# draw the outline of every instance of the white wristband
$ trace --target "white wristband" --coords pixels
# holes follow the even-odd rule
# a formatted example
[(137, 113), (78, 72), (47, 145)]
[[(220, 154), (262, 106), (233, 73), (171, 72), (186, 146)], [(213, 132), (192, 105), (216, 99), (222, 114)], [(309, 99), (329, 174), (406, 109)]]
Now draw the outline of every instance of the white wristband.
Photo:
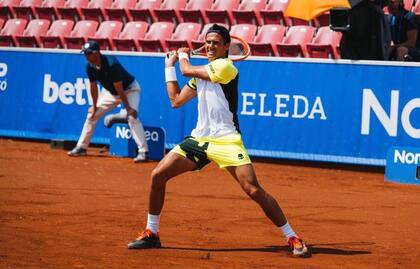
[(178, 57), (181, 61), (181, 59), (185, 59), (189, 61), (189, 57), (187, 53), (185, 52), (180, 52), (179, 54), (178, 52)]
[(175, 67), (171, 66), (173, 67), (166, 67), (165, 70), (165, 81), (168, 82), (173, 81), (177, 81), (177, 75), (176, 77)]

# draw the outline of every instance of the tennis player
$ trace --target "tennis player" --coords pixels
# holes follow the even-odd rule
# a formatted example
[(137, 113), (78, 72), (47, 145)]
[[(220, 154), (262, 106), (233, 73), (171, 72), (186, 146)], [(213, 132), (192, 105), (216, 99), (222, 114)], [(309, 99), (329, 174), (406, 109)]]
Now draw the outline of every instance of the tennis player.
[[(161, 246), (159, 235), (160, 214), (164, 203), (166, 184), (171, 178), (186, 172), (200, 169), (212, 161), (228, 171), (251, 199), (258, 203), (266, 215), (279, 229), (285, 236), (294, 256), (307, 257), (310, 253), (303, 240), (299, 238), (293, 230), (275, 199), (260, 186), (256, 177), (253, 166), (242, 141), (237, 114), (238, 96), (238, 71), (227, 56), (231, 39), (228, 29), (215, 24), (206, 32), (205, 47), (209, 63), (203, 66), (192, 66), (189, 61), (189, 48), (181, 48), (176, 52), (169, 53), (165, 62), (165, 74), (167, 91), (172, 107), (177, 109), (193, 98), (198, 97), (198, 119), (196, 127), (188, 137), (168, 153), (159, 163), (152, 173), (151, 178), (151, 189), (149, 199), (149, 210), (146, 230), (142, 232), (138, 238), (128, 244), (129, 249), (157, 248)], [(191, 78), (181, 91), (176, 76), (174, 65), (179, 60), (181, 74)]]

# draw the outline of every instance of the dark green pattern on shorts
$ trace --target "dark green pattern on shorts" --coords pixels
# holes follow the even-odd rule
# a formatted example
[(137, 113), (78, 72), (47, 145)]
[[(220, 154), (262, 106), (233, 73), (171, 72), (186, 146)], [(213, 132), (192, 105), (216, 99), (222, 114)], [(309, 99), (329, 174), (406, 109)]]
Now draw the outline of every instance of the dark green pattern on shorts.
[(206, 151), (208, 147), (209, 142), (205, 142), (202, 146), (201, 144), (200, 147), (198, 142), (189, 137), (183, 141), (179, 144), (180, 148), (186, 153), (186, 157), (192, 161), (197, 165), (197, 170), (201, 169), (210, 162), (207, 157)]

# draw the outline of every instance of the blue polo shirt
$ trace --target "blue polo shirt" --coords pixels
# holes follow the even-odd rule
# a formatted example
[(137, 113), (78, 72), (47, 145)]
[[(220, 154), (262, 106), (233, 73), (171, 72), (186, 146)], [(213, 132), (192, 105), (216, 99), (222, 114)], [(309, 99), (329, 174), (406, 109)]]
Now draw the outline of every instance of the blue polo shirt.
[(99, 81), (101, 85), (113, 95), (118, 95), (114, 87), (113, 83), (120, 81), (122, 81), (124, 91), (127, 90), (129, 85), (134, 81), (134, 76), (127, 72), (123, 66), (120, 63), (115, 56), (107, 55), (101, 55), (101, 68), (97, 69), (94, 65), (88, 63), (86, 66), (86, 72), (90, 81), (93, 82)]

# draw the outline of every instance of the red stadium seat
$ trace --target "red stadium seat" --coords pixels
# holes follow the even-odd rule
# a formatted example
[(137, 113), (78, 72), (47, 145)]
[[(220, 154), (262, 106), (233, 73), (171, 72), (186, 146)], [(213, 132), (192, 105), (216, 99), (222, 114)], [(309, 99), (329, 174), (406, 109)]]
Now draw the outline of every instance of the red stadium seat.
[(187, 5), (185, 9), (180, 9), (180, 13), (183, 20), (183, 22), (195, 22), (199, 23), (203, 25), (207, 23), (208, 19), (205, 13), (205, 10), (211, 8), (211, 6), (213, 2), (212, 0), (190, 0), (187, 4)]
[(201, 28), (201, 24), (192, 22), (188, 23), (180, 23), (175, 30), (175, 31), (169, 39), (166, 39), (166, 45), (169, 51), (170, 50), (176, 50), (181, 47), (188, 47), (191, 49), (193, 49), (191, 42), (193, 39), (197, 39), (200, 33)]
[(330, 24), (330, 14), (328, 11), (315, 18), (315, 23), (317, 27), (329, 26)]
[(420, 1), (416, 1), (412, 9), (412, 12), (416, 14), (418, 17), (420, 14)]
[(232, 10), (233, 16), (235, 20), (236, 24), (242, 24), (244, 23), (258, 25), (262, 25), (262, 22), (260, 12), (266, 5), (266, 0), (242, 0), (242, 1), (237, 9)]
[(30, 21), (24, 32), (20, 35), (16, 35), (17, 44), (21, 47), (42, 47), (40, 37), (41, 35), (45, 35), (47, 32), (50, 24), (50, 20), (39, 19), (35, 19)]
[(94, 36), (94, 37), (88, 39), (95, 40), (99, 43), (101, 49), (106, 50), (115, 50), (112, 39), (118, 37), (123, 27), (123, 23), (119, 21), (105, 21), (100, 24), (99, 28)]
[(76, 21), (81, 20), (83, 17), (80, 9), (88, 6), (88, 0), (67, 0), (64, 5), (63, 7), (58, 7), (57, 10), (59, 14), (61, 19), (68, 19)]
[(83, 13), (84, 20), (95, 20), (101, 23), (101, 22), (105, 20), (106, 16), (105, 12), (105, 8), (109, 8), (112, 4), (112, 0), (90, 0), (88, 6), (86, 7), (82, 7), (81, 9), (82, 15)]
[(412, 0), (404, 0), (404, 8), (408, 10), (410, 10), (414, 7), (412, 6), (418, 1)]
[(288, 29), (285, 37), (281, 43), (276, 45), (280, 56), (287, 57), (296, 57), (300, 56), (303, 57), (307, 57), (306, 44), (311, 41), (315, 31), (315, 28), (310, 26), (293, 26)]
[(175, 24), (175, 25), (181, 22), (180, 9), (185, 8), (187, 1), (188, 0), (164, 0), (160, 7), (154, 10), (157, 21), (162, 21), (171, 22)]
[(143, 21), (139, 21), (137, 22), (130, 22), (126, 23), (123, 30), (117, 38), (113, 38), (113, 42), (116, 50), (123, 51), (140, 51), (140, 47), (137, 40), (144, 38), (148, 28), (148, 23)]
[(129, 12), (133, 21), (145, 21), (149, 23), (149, 25), (157, 21), (155, 15), (154, 10), (160, 7), (161, 5), (161, 1), (159, 0), (139, 0), (139, 1), (134, 8), (130, 9), (129, 8)]
[(35, 19), (36, 17), (35, 7), (40, 7), (42, 4), (42, 0), (22, 0), (19, 6), (17, 6), (13, 7), (15, 14), (16, 18), (21, 18), (29, 20)]
[(288, 4), (288, 0), (269, 0), (267, 5), (266, 5), (265, 9), (259, 11), (262, 18), (264, 24), (279, 24), (283, 25), (288, 26), (288, 22), (285, 17), (284, 14)]
[(105, 11), (109, 20), (113, 20), (116, 21), (118, 20), (124, 23), (128, 23), (127, 22), (132, 20), (129, 11), (129, 9), (134, 8), (136, 5), (136, 0), (116, 0), (112, 3), (111, 7), (105, 9)]
[(307, 21), (302, 19), (296, 18), (292, 18), (286, 17), (286, 20), (288, 20), (288, 25), (291, 26), (301, 26), (299, 25), (308, 26), (312, 26), (316, 27), (316, 22), (313, 20)]
[(257, 26), (252, 24), (235, 24), (237, 25), (232, 25), (230, 32), (231, 35), (240, 37), (243, 39), (247, 42), (252, 42), (257, 32)]
[(166, 51), (166, 44), (165, 40), (171, 36), (173, 31), (175, 27), (173, 23), (169, 22), (156, 22), (151, 25), (149, 29), (144, 38), (139, 39), (139, 44), (141, 51), (148, 52), (162, 52)]
[(54, 20), (58, 20), (59, 16), (57, 8), (62, 7), (64, 6), (65, 2), (65, 0), (44, 0), (41, 7), (35, 7), (35, 11), (39, 19), (48, 19), (54, 21)]
[(286, 27), (282, 25), (272, 24), (270, 25), (265, 25), (261, 26), (253, 42), (249, 43), (251, 50), (252, 55), (259, 56), (278, 56), (278, 52), (277, 49), (276, 44), (280, 43), (283, 39), (286, 31)]
[(216, 0), (210, 9), (206, 9), (206, 13), (209, 23), (211, 22), (216, 23), (221, 23), (229, 25), (232, 25), (234, 21), (232, 10), (238, 8), (240, 1), (241, 0), (232, 0), (228, 1), (224, 0)]
[(16, 35), (22, 35), (24, 31), (27, 24), (27, 20), (23, 19), (9, 19), (6, 23), (2, 30), (0, 32), (0, 46), (7, 46), (5, 47), (13, 46), (17, 46)]
[(319, 28), (312, 42), (307, 44), (307, 49), (308, 53), (311, 58), (331, 58), (338, 59), (339, 57), (338, 48), (340, 43), (341, 37), (341, 33), (332, 31), (328, 26), (324, 26)]
[(16, 17), (13, 7), (19, 6), (20, 4), (20, 0), (0, 0), (0, 18), (4, 19), (5, 21)]
[[(193, 39), (191, 42), (192, 47), (193, 49), (197, 49), (204, 45), (205, 41), (205, 37), (208, 30), (214, 23), (209, 23), (205, 25), (204, 26), (199, 35), (197, 39)], [(229, 29), (229, 25), (219, 23), (217, 24), (223, 26), (227, 29)]]
[(41, 44), (42, 42), (42, 47), (47, 48), (63, 48), (65, 47), (64, 36), (69, 36), (75, 23), (71, 20), (57, 20), (52, 23), (52, 24), (50, 28), (46, 34), (40, 36)]
[(99, 23), (97, 21), (85, 20), (80, 20), (82, 21), (78, 21), (69, 36), (64, 36), (64, 40), (66, 45), (66, 48), (73, 49), (80, 49), (85, 42), (87, 42), (87, 40), (95, 35), (97, 28)]

